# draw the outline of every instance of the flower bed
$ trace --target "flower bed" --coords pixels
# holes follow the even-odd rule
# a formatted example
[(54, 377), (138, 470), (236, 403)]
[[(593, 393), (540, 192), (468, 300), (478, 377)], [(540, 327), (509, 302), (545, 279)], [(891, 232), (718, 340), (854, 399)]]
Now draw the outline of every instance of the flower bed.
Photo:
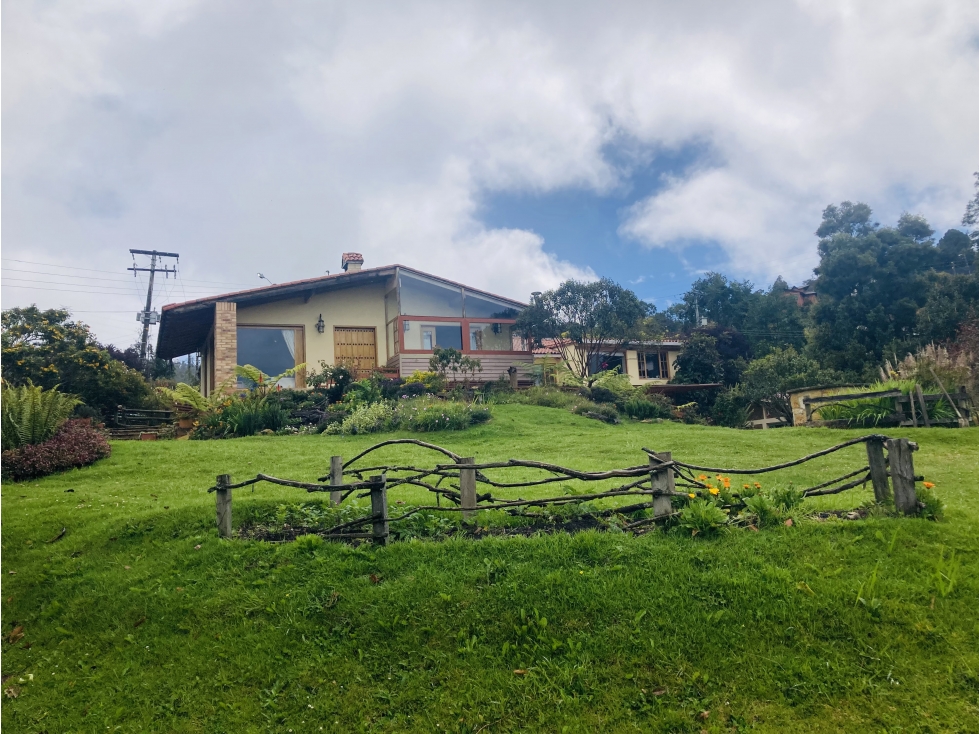
[(2, 480), (7, 481), (22, 481), (89, 465), (111, 454), (111, 448), (104, 432), (94, 427), (89, 419), (66, 421), (50, 439), (40, 444), (28, 445), (2, 452)]

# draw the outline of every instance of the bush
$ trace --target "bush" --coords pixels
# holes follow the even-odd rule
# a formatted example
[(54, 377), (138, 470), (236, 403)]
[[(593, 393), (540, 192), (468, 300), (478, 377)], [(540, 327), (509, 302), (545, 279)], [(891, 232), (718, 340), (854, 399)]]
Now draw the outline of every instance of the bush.
[(432, 393), (439, 392), (445, 387), (445, 379), (435, 371), (416, 371), (411, 375), (404, 379), (405, 386), (420, 384), (423, 388), (421, 392), (430, 392)]
[(459, 402), (437, 401), (430, 402), (412, 401), (399, 404), (396, 410), (396, 420), (400, 428), (420, 432), (427, 432), (441, 430), (462, 430), (471, 426), (488, 421), (492, 415), (488, 408)]
[(633, 418), (641, 420), (654, 419), (668, 419), (672, 417), (672, 406), (667, 399), (665, 407), (660, 401), (655, 401), (641, 397), (632, 397), (623, 403), (623, 412)]
[(321, 369), (317, 372), (311, 372), (306, 379), (306, 385), (325, 395), (330, 404), (340, 402), (349, 385), (354, 381), (354, 375), (351, 369), (344, 364), (328, 365), (323, 359), (319, 363)]
[(388, 403), (380, 402), (371, 404), (365, 404), (355, 409), (340, 423), (334, 423), (326, 427), (324, 433), (331, 434), (351, 434), (372, 433), (393, 429), (394, 410)]
[(710, 412), (710, 417), (715, 424), (733, 428), (746, 428), (750, 418), (750, 407), (744, 393), (738, 387), (719, 393)]
[(726, 513), (714, 503), (703, 499), (694, 499), (683, 508), (680, 513), (680, 527), (690, 530), (692, 535), (708, 535), (713, 534), (727, 523), (728, 517)]
[(596, 403), (615, 403), (619, 400), (619, 396), (614, 392), (608, 388), (597, 385), (590, 389), (582, 390), (582, 396), (588, 398)]
[(420, 432), (427, 432), (443, 430), (461, 430), (487, 421), (492, 417), (489, 408), (461, 402), (433, 399), (415, 399), (402, 401), (393, 406), (384, 402), (360, 406), (343, 420), (326, 426), (324, 432), (332, 435), (370, 433), (399, 429)]
[(517, 393), (512, 396), (511, 402), (516, 402), (543, 407), (556, 408), (569, 408), (582, 401), (582, 397), (551, 387), (533, 387), (527, 390)]
[(745, 509), (743, 514), (747, 519), (753, 516), (757, 521), (760, 526), (776, 524), (780, 519), (778, 508), (764, 495), (759, 493), (753, 496), (743, 498)]
[(5, 387), (0, 394), (2, 417), (2, 449), (6, 450), (43, 443), (52, 437), (60, 426), (66, 421), (80, 402), (76, 397), (60, 393), (56, 387), (49, 390), (44, 390), (28, 381), (24, 386), (12, 388)]
[(572, 412), (578, 415), (603, 421), (607, 423), (614, 424), (619, 422), (619, 413), (613, 404), (598, 404), (585, 401), (576, 405), (572, 408)]
[(111, 454), (111, 448), (103, 432), (95, 428), (89, 419), (66, 421), (48, 441), (34, 445), (27, 445), (2, 452), (2, 480), (7, 481), (19, 481), (40, 477), (74, 468), (88, 465)]
[(805, 499), (802, 491), (790, 485), (786, 487), (777, 487), (771, 491), (771, 496), (773, 504), (784, 512), (789, 512), (802, 503)]

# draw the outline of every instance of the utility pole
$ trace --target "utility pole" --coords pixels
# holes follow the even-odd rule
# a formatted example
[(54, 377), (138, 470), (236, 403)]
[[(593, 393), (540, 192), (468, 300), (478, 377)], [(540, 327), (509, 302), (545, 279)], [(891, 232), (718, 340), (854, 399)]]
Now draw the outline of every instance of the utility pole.
[[(149, 329), (150, 325), (158, 323), (159, 315), (152, 311), (152, 301), (155, 272), (165, 272), (167, 279), (172, 272), (176, 277), (176, 266), (171, 267), (165, 266), (159, 267), (157, 263), (159, 258), (169, 257), (174, 258), (179, 262), (179, 254), (175, 253), (160, 252), (155, 250), (150, 251), (135, 249), (129, 249), (133, 257), (134, 266), (127, 269), (134, 272), (134, 279), (137, 272), (149, 272), (149, 280), (145, 307), (144, 311), (137, 314), (137, 321), (142, 322), (143, 326), (140, 347), (140, 359), (143, 365), (144, 372), (149, 376), (151, 372), (149, 363), (146, 358)], [(135, 267), (135, 258), (137, 254), (150, 256), (150, 268)]]

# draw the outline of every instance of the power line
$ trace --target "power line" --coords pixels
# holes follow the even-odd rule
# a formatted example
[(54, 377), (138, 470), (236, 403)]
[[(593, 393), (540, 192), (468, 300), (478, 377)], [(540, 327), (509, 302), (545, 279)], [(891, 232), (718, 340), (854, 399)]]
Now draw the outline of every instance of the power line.
[[(113, 274), (117, 271), (111, 271), (99, 269), (94, 269), (60, 265), (53, 263), (46, 263), (9, 258), (2, 258), (3, 261), (20, 263), (75, 270), (82, 270), (90, 272), (96, 272)], [(223, 285), (250, 285), (254, 287), (254, 283), (214, 281), (195, 279), (185, 279), (188, 282), (209, 283)], [(128, 278), (123, 279), (128, 281)]]
[[(81, 287), (86, 287), (84, 283), (39, 280), (15, 277), (6, 277), (6, 281), (11, 281), (52, 285), (61, 285)], [(92, 285), (91, 288), (97, 288), (103, 291), (112, 290), (117, 290), (132, 291), (132, 284), (129, 285), (121, 286)], [(214, 293), (216, 289), (191, 286), (191, 293), (202, 293), (207, 294)], [(49, 274), (55, 277), (70, 277), (57, 274)], [(108, 279), (98, 279), (101, 280), (110, 280)], [(120, 282), (128, 282), (124, 280)]]
[(25, 285), (6, 285), (7, 288), (15, 288), (28, 289), (42, 291), (51, 291), (63, 293), (75, 293), (99, 295), (123, 297), (132, 297), (131, 293), (114, 293), (96, 290), (85, 290), (57, 289), (47, 288)]

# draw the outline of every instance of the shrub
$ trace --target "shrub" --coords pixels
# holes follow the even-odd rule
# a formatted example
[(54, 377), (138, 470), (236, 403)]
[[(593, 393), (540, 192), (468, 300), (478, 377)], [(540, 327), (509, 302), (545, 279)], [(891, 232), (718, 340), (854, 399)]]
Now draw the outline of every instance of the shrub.
[(655, 402), (646, 398), (640, 397), (632, 397), (624, 402), (622, 407), (624, 412), (631, 417), (641, 420), (658, 418), (663, 419), (667, 419), (672, 417), (672, 405), (664, 406), (658, 401)]
[(802, 490), (797, 489), (790, 484), (789, 486), (776, 488), (771, 491), (771, 498), (774, 505), (784, 512), (789, 512), (802, 503), (805, 499)]
[(603, 421), (604, 422), (613, 424), (619, 422), (619, 415), (617, 410), (613, 404), (599, 404), (587, 402), (583, 402), (575, 405), (572, 409), (572, 412), (578, 415)]
[(944, 504), (940, 498), (933, 492), (931, 488), (916, 488), (916, 492), (918, 503), (918, 511), (920, 516), (926, 519), (938, 521), (942, 519), (944, 508)]
[(382, 402), (362, 405), (355, 409), (340, 423), (334, 423), (326, 427), (324, 433), (331, 434), (349, 434), (372, 433), (391, 429), (394, 410), (388, 403)]
[(714, 503), (703, 499), (694, 499), (681, 510), (679, 521), (680, 526), (691, 531), (691, 535), (710, 535), (715, 533), (728, 522), (728, 515)]
[(596, 385), (589, 390), (583, 390), (582, 395), (592, 400), (593, 402), (606, 404), (609, 403), (616, 403), (620, 397), (616, 393), (609, 389), (600, 385)]
[(76, 397), (64, 394), (57, 390), (57, 386), (49, 390), (44, 390), (28, 381), (26, 385), (12, 388), (4, 387), (0, 398), (2, 415), (2, 449), (7, 450), (29, 445), (39, 444), (51, 438), (57, 430), (68, 418), (80, 402)]
[(424, 392), (439, 392), (444, 388), (445, 382), (444, 378), (435, 371), (417, 371), (404, 379), (405, 385), (421, 384), (424, 388)]
[(340, 402), (347, 388), (354, 381), (354, 375), (351, 369), (345, 364), (328, 365), (324, 360), (320, 360), (320, 371), (307, 374), (306, 385), (323, 393), (331, 404)]
[(40, 477), (74, 468), (88, 465), (111, 454), (111, 448), (103, 432), (95, 428), (88, 419), (66, 421), (50, 439), (42, 443), (33, 445), (29, 444), (16, 449), (4, 451), (2, 455), (2, 477), (4, 481), (19, 481)]
[(711, 418), (715, 424), (733, 428), (746, 428), (750, 418), (750, 407), (747, 399), (741, 389), (736, 388), (719, 392), (710, 413)]
[(534, 387), (513, 396), (515, 400), (526, 404), (552, 408), (569, 408), (582, 401), (579, 396), (551, 387)]
[(441, 430), (462, 430), (476, 424), (483, 423), (490, 419), (491, 413), (488, 408), (459, 402), (439, 401), (426, 402), (412, 401), (398, 405), (396, 411), (396, 423), (401, 428), (414, 431), (425, 432)]
[(777, 523), (780, 519), (777, 507), (764, 495), (759, 493), (751, 497), (745, 497), (743, 500), (745, 507), (744, 515), (756, 518), (760, 526), (771, 525)]

